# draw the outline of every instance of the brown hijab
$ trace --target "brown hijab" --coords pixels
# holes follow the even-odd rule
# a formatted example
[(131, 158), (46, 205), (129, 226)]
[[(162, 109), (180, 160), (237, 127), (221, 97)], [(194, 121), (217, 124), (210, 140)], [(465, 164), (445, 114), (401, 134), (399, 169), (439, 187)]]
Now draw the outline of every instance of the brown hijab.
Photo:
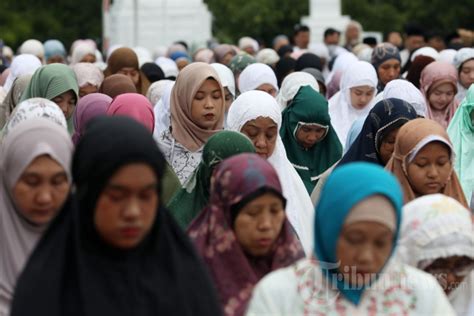
[(105, 77), (115, 74), (123, 68), (133, 68), (139, 72), (139, 81), (136, 86), (137, 92), (141, 94), (146, 95), (150, 83), (146, 77), (141, 71), (139, 67), (139, 63), (138, 58), (136, 54), (131, 48), (126, 47), (122, 47), (113, 51), (113, 52), (109, 57), (107, 61), (107, 67), (104, 72)]
[(202, 129), (192, 120), (191, 113), (192, 102), (195, 95), (206, 79), (211, 78), (217, 81), (220, 87), (222, 96), (224, 96), (224, 91), (219, 78), (213, 67), (208, 64), (200, 62), (195, 62), (185, 67), (179, 74), (172, 90), (170, 107), (171, 113), (171, 120), (172, 134), (174, 139), (190, 151), (195, 152), (204, 145), (208, 138), (217, 132), (223, 129), (224, 117), (224, 110), (225, 104), (224, 97), (222, 97), (222, 109), (220, 118), (214, 127), (210, 130)]
[(137, 93), (137, 90), (131, 78), (125, 75), (121, 74), (114, 74), (107, 77), (102, 83), (100, 87), (99, 92), (113, 98), (121, 94), (128, 93)]
[[(398, 179), (403, 189), (404, 195), (404, 202), (405, 204), (417, 198), (417, 197), (410, 184), (407, 174), (407, 168), (409, 156), (417, 150), (420, 150), (416, 147), (428, 137), (434, 138), (433, 141), (437, 139), (447, 144), (452, 148), (451, 142), (445, 128), (438, 123), (432, 120), (423, 118), (419, 118), (408, 122), (400, 128), (399, 132), (396, 139), (394, 152), (391, 159), (386, 165), (386, 169), (392, 172)], [(468, 207), (468, 205), (456, 173), (453, 169), (446, 185), (441, 193), (455, 199), (466, 207)], [(452, 153), (451, 165), (454, 169), (454, 154)]]

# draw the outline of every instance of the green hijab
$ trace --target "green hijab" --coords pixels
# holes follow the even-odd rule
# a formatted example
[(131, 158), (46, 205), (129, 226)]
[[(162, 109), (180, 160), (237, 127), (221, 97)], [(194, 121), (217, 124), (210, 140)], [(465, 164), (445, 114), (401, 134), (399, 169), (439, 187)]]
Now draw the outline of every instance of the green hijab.
[[(342, 157), (342, 146), (332, 126), (328, 110), (328, 102), (324, 97), (309, 86), (303, 86), (299, 90), (293, 100), (289, 105), (282, 113), (282, 126), (280, 130), (281, 137), (285, 147), (288, 159), (293, 165), (303, 181), (308, 192), (311, 194), (317, 182), (317, 177), (330, 167)], [(296, 135), (297, 131), (300, 126), (305, 123), (322, 125), (329, 127), (324, 138), (309, 149), (306, 149), (297, 142)]]
[(456, 155), (455, 164), (455, 169), (468, 202), (472, 197), (474, 190), (474, 121), (474, 85), (471, 85), (466, 95), (451, 121), (447, 130)]
[[(66, 65), (57, 63), (47, 65), (43, 66), (37, 69), (33, 75), (27, 87), (23, 93), (21, 99), (21, 101), (32, 98), (37, 97), (45, 98), (52, 101), (56, 97), (72, 89), (77, 101), (79, 97), (78, 93), (79, 89), (78, 84), (74, 71)], [(68, 129), (71, 134), (73, 131), (72, 114), (70, 118), (66, 118), (68, 123)]]
[(210, 181), (213, 170), (217, 164), (225, 159), (240, 153), (255, 153), (255, 149), (251, 141), (243, 134), (233, 131), (221, 131), (209, 138), (203, 149), (202, 160), (199, 165), (190, 178), (184, 185), (184, 187), (176, 193), (167, 206), (171, 213), (182, 228), (185, 229), (204, 207), (207, 203), (209, 198)]

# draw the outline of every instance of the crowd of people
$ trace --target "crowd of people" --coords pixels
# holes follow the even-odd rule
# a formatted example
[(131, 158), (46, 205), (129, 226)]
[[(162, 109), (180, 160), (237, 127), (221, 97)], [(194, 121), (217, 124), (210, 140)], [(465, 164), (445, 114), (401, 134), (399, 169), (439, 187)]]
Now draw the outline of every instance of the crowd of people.
[(373, 37), (362, 39), (361, 23), (351, 21), (344, 32), (328, 27), (321, 43), (310, 43), (310, 28), (298, 24), (291, 38), (279, 34), (267, 48), (251, 37), (242, 37), (236, 45), (214, 43), (192, 51), (181, 41), (152, 52), (142, 47), (112, 46), (103, 57), (93, 40), (76, 40), (68, 52), (60, 40), (26, 40), (16, 51), (3, 47), (0, 85), (0, 316), (62, 315), (474, 315), (474, 44), (453, 35), (444, 40), (411, 24), (403, 36), (397, 32), (388, 33), (381, 44)]

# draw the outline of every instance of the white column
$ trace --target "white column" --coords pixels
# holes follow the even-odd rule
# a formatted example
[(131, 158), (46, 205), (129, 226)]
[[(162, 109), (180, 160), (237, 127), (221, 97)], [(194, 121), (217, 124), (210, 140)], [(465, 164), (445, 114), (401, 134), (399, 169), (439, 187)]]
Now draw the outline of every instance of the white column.
[(323, 42), (323, 36), (325, 29), (332, 27), (343, 33), (350, 20), (350, 16), (341, 16), (341, 4), (340, 0), (310, 0), (310, 16), (302, 18), (301, 22), (309, 27), (311, 31), (311, 42), (316, 43)]

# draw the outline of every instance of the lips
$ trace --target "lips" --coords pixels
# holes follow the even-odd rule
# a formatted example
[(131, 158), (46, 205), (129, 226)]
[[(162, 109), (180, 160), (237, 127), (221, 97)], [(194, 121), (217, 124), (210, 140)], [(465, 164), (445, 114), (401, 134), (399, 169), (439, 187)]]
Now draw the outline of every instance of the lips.
[(213, 120), (215, 118), (215, 114), (211, 113), (207, 113), (209, 114), (205, 114), (204, 116), (206, 120)]
[(125, 227), (120, 229), (120, 234), (125, 237), (128, 238), (134, 238), (140, 235), (141, 229), (138, 227)]
[(257, 152), (257, 154), (261, 157), (265, 159), (267, 159), (268, 156), (266, 152), (265, 153), (263, 152)]
[(263, 239), (259, 239), (257, 242), (260, 247), (267, 247), (271, 246), (272, 242), (272, 239), (268, 238), (261, 238)]
[(437, 182), (430, 182), (432, 183), (428, 183), (427, 182), (426, 187), (432, 190), (436, 190), (440, 188), (440, 184)]

